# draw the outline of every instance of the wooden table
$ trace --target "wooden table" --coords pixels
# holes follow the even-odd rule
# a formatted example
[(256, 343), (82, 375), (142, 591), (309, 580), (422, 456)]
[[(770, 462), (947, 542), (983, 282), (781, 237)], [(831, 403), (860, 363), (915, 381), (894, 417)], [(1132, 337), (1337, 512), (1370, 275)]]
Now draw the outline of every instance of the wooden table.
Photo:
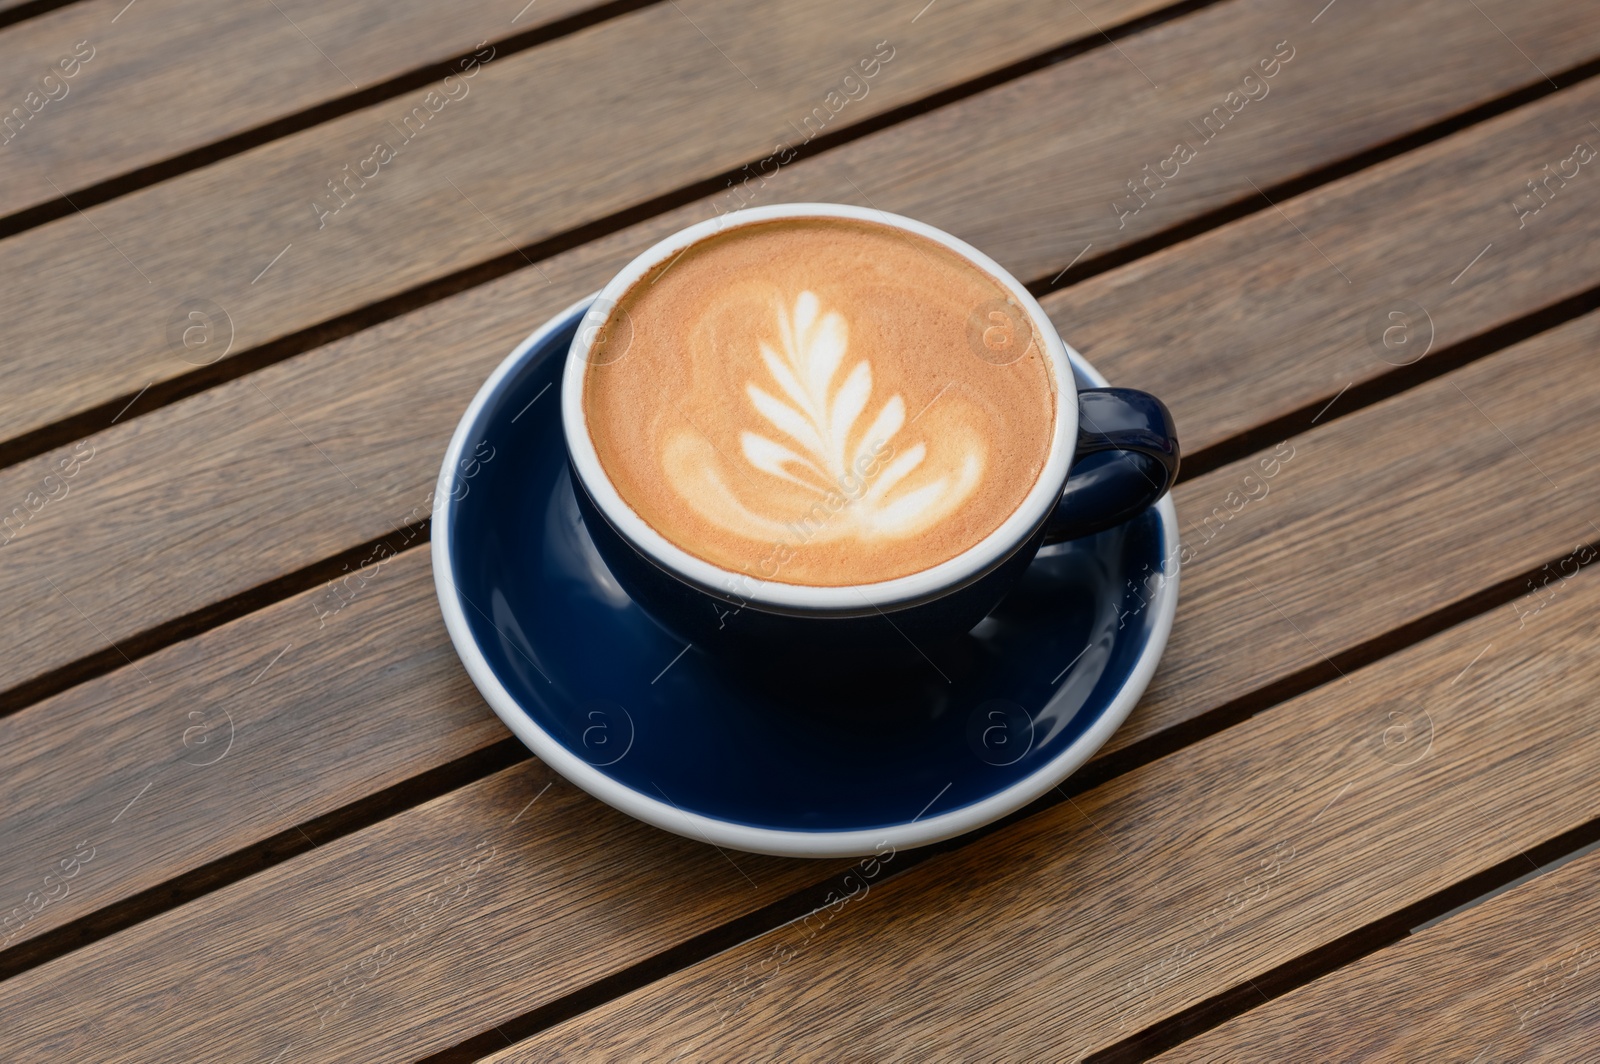
[[(1600, 20), (1583, 0), (1074, 0), (545, 1), (7, 0), (0, 4), (0, 605), (0, 1057), (8, 1061), (776, 1060), (1591, 1059), (1600, 1040), (1600, 853), (1600, 582), (1600, 371)], [(1091, 764), (1020, 816), (881, 868), (867, 891), (804, 922), (852, 866), (721, 853), (629, 820), (551, 774), (485, 708), (448, 643), (428, 572), (428, 492), (453, 425), (480, 382), (520, 338), (666, 232), (742, 205), (788, 200), (853, 202), (918, 217), (973, 242), (1030, 284), (1065, 335), (1115, 382), (1158, 392), (1173, 406), (1188, 451), (1176, 500), (1189, 553), (1173, 639), (1142, 704)]]

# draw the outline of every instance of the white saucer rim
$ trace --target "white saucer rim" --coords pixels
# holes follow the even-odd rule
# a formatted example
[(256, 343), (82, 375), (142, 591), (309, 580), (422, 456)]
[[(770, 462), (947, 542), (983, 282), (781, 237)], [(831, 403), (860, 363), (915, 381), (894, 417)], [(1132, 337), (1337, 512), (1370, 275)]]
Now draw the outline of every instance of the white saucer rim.
[[(430, 549), (435, 588), (450, 639), (475, 686), (511, 732), (552, 769), (589, 794), (642, 821), (680, 836), (742, 851), (779, 856), (816, 858), (857, 857), (922, 846), (965, 834), (1026, 806), (1082, 767), (1125, 720), (1151, 681), (1170, 635), (1179, 592), (1178, 526), (1175, 505), (1170, 493), (1154, 507), (1161, 518), (1163, 553), (1170, 572), (1151, 597), (1154, 625), (1129, 676), (1092, 724), (1060, 753), (1026, 777), (980, 800), (935, 816), (877, 828), (812, 831), (758, 827), (692, 813), (639, 792), (578, 757), (537, 724), (499, 680), (475, 640), (454, 579), (449, 547), (454, 513), (449, 503), (435, 504)], [(445, 453), (435, 488), (435, 500), (448, 500), (467, 440), (483, 409), (535, 346), (582, 314), (594, 297), (590, 295), (565, 308), (531, 333), (490, 374), (461, 417)], [(1069, 344), (1063, 342), (1072, 365), (1098, 387), (1109, 386), (1105, 378)]]

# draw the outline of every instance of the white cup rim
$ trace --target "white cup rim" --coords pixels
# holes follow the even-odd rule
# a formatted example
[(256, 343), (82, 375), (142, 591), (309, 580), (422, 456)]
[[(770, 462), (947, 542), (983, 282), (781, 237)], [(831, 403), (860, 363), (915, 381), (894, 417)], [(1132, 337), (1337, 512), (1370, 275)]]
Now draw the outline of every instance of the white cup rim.
[(860, 616), (891, 606), (901, 608), (934, 599), (983, 577), (1026, 543), (1059, 502), (1073, 458), (1078, 428), (1076, 386), (1064, 343), (1041, 306), (1019, 281), (987, 255), (959, 239), (914, 219), (851, 205), (822, 203), (790, 203), (749, 208), (692, 225), (663, 239), (634, 258), (598, 293), (594, 305), (606, 310), (652, 268), (707, 237), (736, 227), (787, 218), (842, 218), (889, 226), (930, 239), (964, 258), (1005, 288), (1029, 316), (1050, 365), (1056, 397), (1055, 423), (1047, 461), (1021, 504), (991, 533), (956, 556), (920, 572), (880, 582), (835, 586), (812, 586), (789, 584), (727, 569), (693, 555), (657, 531), (626, 502), (602, 466), (586, 423), (583, 393), (588, 344), (581, 326), (568, 349), (561, 384), (563, 429), (570, 459), (582, 486), (606, 520), (633, 547), (663, 569), (713, 596), (779, 613), (809, 616)]

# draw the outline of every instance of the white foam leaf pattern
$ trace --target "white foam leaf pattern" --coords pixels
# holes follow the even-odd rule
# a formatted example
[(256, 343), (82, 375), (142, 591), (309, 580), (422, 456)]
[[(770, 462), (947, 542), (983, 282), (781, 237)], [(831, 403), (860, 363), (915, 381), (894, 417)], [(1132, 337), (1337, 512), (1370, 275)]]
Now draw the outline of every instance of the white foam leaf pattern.
[(870, 506), (877, 505), (895, 485), (919, 465), (925, 456), (926, 450), (925, 444), (920, 442), (896, 456), (890, 463), (877, 477), (862, 499)]
[(776, 438), (746, 428), (739, 436), (740, 454), (754, 472), (798, 487), (816, 499), (844, 497), (848, 502), (826, 507), (826, 520), (814, 520), (818, 505), (802, 513), (760, 513), (774, 504), (749, 506), (738, 498), (737, 481), (752, 483), (748, 472), (730, 480), (715, 468), (717, 456), (686, 435), (670, 446), (665, 457), (667, 476), (701, 515), (730, 530), (754, 538), (787, 536), (802, 528), (807, 539), (834, 540), (848, 535), (867, 540), (899, 539), (925, 530), (959, 506), (974, 490), (985, 466), (981, 445), (966, 433), (939, 451), (948, 468), (925, 470), (929, 449), (926, 441), (896, 441), (907, 425), (903, 396), (893, 393), (878, 408), (864, 429), (859, 426), (872, 404), (873, 374), (869, 360), (856, 360), (835, 387), (848, 353), (849, 330), (842, 314), (824, 310), (814, 292), (802, 290), (789, 306), (777, 302), (778, 349), (761, 340), (756, 347), (771, 384), (746, 381), (745, 392), (759, 420)]
[[(814, 458), (826, 461), (826, 450), (815, 422), (770, 395), (752, 383), (747, 385), (747, 393), (758, 411), (775, 427), (790, 436)], [(823, 463), (814, 467), (825, 477), (829, 471), (829, 467)]]
[(782, 353), (762, 344), (763, 362), (793, 406), (773, 397), (753, 382), (747, 384), (747, 392), (759, 413), (777, 430), (791, 437), (807, 451), (810, 465), (821, 475), (820, 490), (831, 490), (850, 473), (852, 455), (846, 450), (851, 428), (866, 406), (873, 386), (869, 362), (858, 361), (835, 394), (831, 386), (845, 355), (848, 333), (843, 317), (835, 311), (819, 316), (819, 301), (813, 292), (805, 291), (798, 295), (789, 314), (780, 306), (777, 314)]
[(805, 479), (784, 467), (790, 464), (820, 473), (813, 464), (788, 448), (751, 432), (747, 431), (741, 434), (742, 451), (747, 460), (759, 470), (806, 487), (815, 487), (815, 478)]

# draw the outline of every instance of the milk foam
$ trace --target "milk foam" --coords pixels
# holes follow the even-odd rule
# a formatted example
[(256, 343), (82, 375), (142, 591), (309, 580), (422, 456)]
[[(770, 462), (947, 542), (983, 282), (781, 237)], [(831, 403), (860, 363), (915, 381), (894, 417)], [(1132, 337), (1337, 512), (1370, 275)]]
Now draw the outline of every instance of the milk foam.
[(978, 542), (1017, 507), (1043, 468), (1053, 431), (1055, 386), (1038, 348), (1001, 366), (971, 348), (969, 326), (1006, 295), (998, 283), (938, 244), (880, 225), (829, 219), (754, 224), (705, 240), (619, 298), (633, 329), (625, 358), (587, 367), (584, 405), (600, 462), (629, 506), (673, 543), (714, 564), (766, 580), (823, 586), (871, 583), (931, 567)]

